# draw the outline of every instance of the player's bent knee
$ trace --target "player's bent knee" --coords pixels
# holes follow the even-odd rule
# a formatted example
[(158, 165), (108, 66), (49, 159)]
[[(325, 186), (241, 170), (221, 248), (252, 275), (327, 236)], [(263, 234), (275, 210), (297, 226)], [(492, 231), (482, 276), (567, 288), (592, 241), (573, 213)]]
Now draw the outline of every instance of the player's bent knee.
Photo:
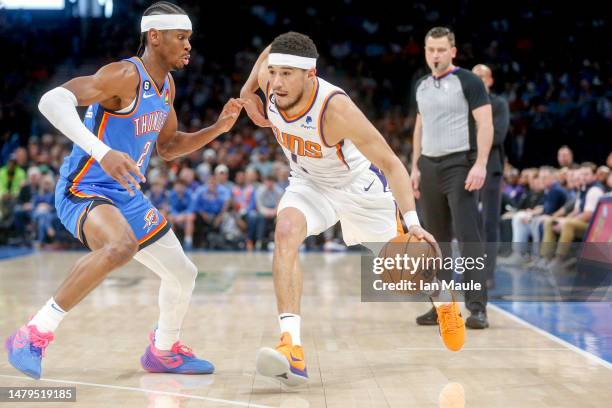
[(174, 251), (164, 254), (164, 261), (166, 269), (177, 279), (181, 286), (186, 287), (192, 287), (198, 274), (198, 270), (194, 263), (181, 251)]
[(111, 265), (115, 266), (119, 266), (124, 264), (131, 260), (134, 256), (138, 250), (138, 242), (134, 240), (128, 240), (126, 241), (109, 243), (103, 247), (104, 257)]
[(303, 239), (303, 234), (302, 229), (295, 221), (288, 219), (281, 219), (277, 221), (275, 232), (275, 239), (276, 245), (283, 247), (289, 247), (293, 245), (299, 245)]

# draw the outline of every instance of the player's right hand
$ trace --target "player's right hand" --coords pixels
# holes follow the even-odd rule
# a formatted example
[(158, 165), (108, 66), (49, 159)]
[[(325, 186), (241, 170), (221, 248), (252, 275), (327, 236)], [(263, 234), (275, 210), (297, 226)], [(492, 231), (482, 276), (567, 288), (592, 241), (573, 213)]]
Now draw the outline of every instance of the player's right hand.
[(271, 127), (272, 123), (265, 117), (264, 112), (264, 107), (260, 97), (254, 93), (244, 93), (240, 96), (244, 103), (244, 107), (247, 114), (254, 124), (260, 127)]
[(126, 189), (131, 196), (134, 196), (134, 192), (133, 188), (140, 190), (140, 182), (144, 183), (146, 179), (141, 173), (139, 168), (129, 155), (119, 151), (111, 150), (107, 153), (106, 153), (100, 162), (100, 165), (104, 171)]
[(420, 196), (419, 186), (420, 184), (420, 179), (421, 175), (419, 169), (415, 167), (414, 166), (410, 175), (412, 183), (412, 187), (414, 195), (414, 196), (417, 200)]
[(438, 257), (442, 256), (441, 250), (438, 244), (433, 235), (420, 226), (418, 225), (412, 225), (408, 227), (408, 232), (414, 235), (419, 239), (423, 239), (431, 245), (432, 245), (435, 250)]
[(215, 126), (221, 134), (228, 132), (232, 128), (240, 114), (240, 112), (243, 106), (243, 101), (240, 99), (231, 98), (224, 106), (214, 126)]

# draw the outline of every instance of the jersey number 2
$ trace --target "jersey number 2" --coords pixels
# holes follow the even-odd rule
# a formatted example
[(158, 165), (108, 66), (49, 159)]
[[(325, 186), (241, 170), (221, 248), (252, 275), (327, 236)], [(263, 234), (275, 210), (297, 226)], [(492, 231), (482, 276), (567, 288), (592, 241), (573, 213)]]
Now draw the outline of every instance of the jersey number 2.
[(145, 159), (149, 151), (152, 144), (151, 140), (150, 142), (149, 140), (145, 145), (143, 149), (143, 151), (138, 160), (137, 165), (140, 168), (144, 162)]

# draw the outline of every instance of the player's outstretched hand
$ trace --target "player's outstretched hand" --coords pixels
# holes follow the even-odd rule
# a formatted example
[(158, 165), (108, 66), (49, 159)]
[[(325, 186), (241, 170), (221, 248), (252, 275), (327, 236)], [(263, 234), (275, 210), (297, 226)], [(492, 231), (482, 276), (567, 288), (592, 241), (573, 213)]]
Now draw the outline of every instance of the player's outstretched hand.
[(222, 111), (219, 116), (215, 124), (216, 128), (222, 133), (228, 132), (232, 128), (240, 114), (241, 110), (244, 105), (244, 101), (241, 99), (231, 98), (224, 106)]
[(100, 163), (100, 165), (104, 171), (126, 189), (132, 197), (134, 194), (134, 188), (140, 190), (140, 182), (144, 183), (146, 179), (141, 173), (139, 168), (129, 155), (119, 151), (111, 150), (107, 153), (106, 153)]
[(476, 162), (473, 166), (469, 172), (467, 177), (465, 181), (465, 189), (469, 191), (473, 191), (481, 189), (484, 183), (486, 176), (486, 167)]
[(244, 99), (244, 107), (247, 113), (247, 114), (254, 124), (260, 127), (271, 127), (272, 123), (265, 117), (263, 103), (258, 95), (251, 93), (246, 93), (240, 96), (243, 101)]
[(438, 256), (441, 257), (441, 251), (439, 246), (433, 235), (428, 232), (424, 229), (418, 225), (411, 225), (408, 229), (409, 233), (415, 236), (420, 239), (424, 239), (427, 242), (433, 246)]

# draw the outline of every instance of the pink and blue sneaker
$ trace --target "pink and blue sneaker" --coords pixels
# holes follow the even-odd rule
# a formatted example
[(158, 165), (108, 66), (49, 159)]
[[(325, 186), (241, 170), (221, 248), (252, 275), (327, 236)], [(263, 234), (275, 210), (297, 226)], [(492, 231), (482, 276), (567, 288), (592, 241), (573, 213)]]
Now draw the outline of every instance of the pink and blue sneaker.
[(205, 360), (197, 358), (193, 353), (191, 348), (183, 345), (178, 342), (174, 343), (170, 351), (158, 350), (155, 346), (155, 330), (149, 334), (150, 345), (145, 349), (145, 353), (141, 358), (141, 365), (146, 371), (154, 373), (198, 374), (210, 374), (214, 372), (214, 368), (213, 364)]
[(41, 361), (44, 356), (46, 347), (54, 339), (53, 332), (40, 333), (34, 325), (24, 325), (15, 333), (6, 339), (5, 346), (10, 364), (23, 373), (35, 379), (40, 379), (41, 375)]

